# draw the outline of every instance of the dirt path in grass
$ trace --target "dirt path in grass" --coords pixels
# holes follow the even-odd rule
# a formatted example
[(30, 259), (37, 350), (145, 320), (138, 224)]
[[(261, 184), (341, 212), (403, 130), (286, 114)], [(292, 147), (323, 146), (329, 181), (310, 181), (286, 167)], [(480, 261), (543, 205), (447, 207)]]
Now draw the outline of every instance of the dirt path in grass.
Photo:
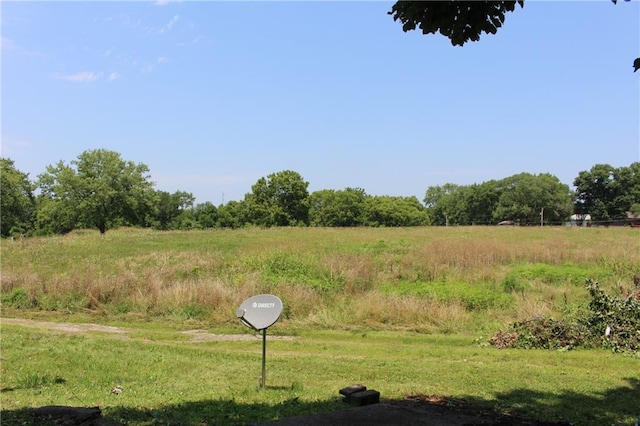
[(0, 324), (12, 324), (44, 329), (62, 331), (72, 333), (82, 333), (95, 331), (100, 332), (123, 334), (127, 334), (124, 329), (117, 327), (86, 323), (71, 323), (49, 322), (26, 319), (6, 318), (0, 318)]
[[(133, 331), (125, 328), (88, 323), (78, 323), (56, 322), (41, 321), (28, 319), (8, 318), (0, 318), (0, 324), (12, 324), (30, 327), (73, 333), (99, 332), (117, 334), (126, 338), (129, 333)], [(240, 341), (262, 339), (261, 335), (255, 334), (216, 334), (200, 329), (195, 329), (176, 332), (184, 335), (189, 336), (189, 340), (193, 342), (222, 341)], [(294, 336), (276, 336), (270, 335), (268, 340), (293, 340)]]

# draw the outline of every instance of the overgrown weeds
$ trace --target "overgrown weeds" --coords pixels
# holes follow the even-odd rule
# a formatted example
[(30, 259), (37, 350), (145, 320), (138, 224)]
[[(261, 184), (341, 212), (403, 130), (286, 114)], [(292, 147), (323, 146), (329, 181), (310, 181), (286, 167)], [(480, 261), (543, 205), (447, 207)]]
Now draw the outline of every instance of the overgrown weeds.
[(457, 228), (413, 228), (304, 229), (289, 228), (162, 232), (130, 229), (113, 230), (101, 239), (96, 231), (73, 232), (69, 235), (1, 242), (2, 273), (0, 281), (3, 308), (16, 310), (16, 314), (37, 310), (41, 312), (178, 319), (223, 324), (235, 321), (235, 308), (244, 298), (257, 293), (276, 293), (285, 303), (283, 319), (301, 325), (335, 328), (368, 327), (447, 331), (484, 329), (487, 324), (508, 324), (523, 318), (539, 316), (563, 319), (589, 300), (588, 291), (578, 284), (588, 278), (597, 279), (605, 289), (614, 289), (640, 272), (640, 243), (635, 232), (628, 229), (504, 228), (479, 227)]
[(500, 330), (489, 340), (492, 344), (500, 348), (512, 347), (523, 348), (570, 349), (581, 347), (601, 347), (609, 348), (616, 352), (625, 352), (640, 355), (640, 288), (636, 289), (629, 297), (617, 297), (606, 294), (594, 280), (587, 280), (585, 284), (591, 298), (587, 309), (583, 312), (572, 322), (540, 317), (514, 323), (508, 330)]

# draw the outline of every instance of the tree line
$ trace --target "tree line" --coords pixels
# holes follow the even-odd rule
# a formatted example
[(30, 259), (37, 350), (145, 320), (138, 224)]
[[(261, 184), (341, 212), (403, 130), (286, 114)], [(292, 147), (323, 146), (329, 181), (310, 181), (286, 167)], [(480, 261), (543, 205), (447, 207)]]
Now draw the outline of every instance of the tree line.
[(291, 170), (280, 171), (259, 179), (241, 201), (232, 201), (216, 206), (210, 202), (196, 204), (194, 195), (185, 191), (168, 192), (155, 189), (147, 165), (124, 160), (119, 153), (103, 149), (84, 151), (70, 163), (60, 162), (50, 165), (32, 182), (27, 174), (18, 170), (11, 159), (0, 158), (0, 225), (2, 237), (61, 234), (77, 229), (96, 228), (103, 234), (109, 229), (121, 226), (149, 227), (159, 230), (291, 226), (339, 227), (380, 226), (390, 227), (439, 225), (493, 225), (505, 221), (521, 225), (562, 224), (573, 214), (590, 214), (594, 220), (610, 223), (627, 217), (627, 212), (640, 213), (640, 162), (617, 168), (604, 164), (594, 165), (591, 170), (580, 172), (574, 182), (575, 192), (552, 175), (523, 173), (502, 179), (466, 186), (451, 184), (429, 187), (422, 202), (414, 196), (368, 195), (363, 188), (325, 189), (309, 193), (308, 184), (299, 173)]

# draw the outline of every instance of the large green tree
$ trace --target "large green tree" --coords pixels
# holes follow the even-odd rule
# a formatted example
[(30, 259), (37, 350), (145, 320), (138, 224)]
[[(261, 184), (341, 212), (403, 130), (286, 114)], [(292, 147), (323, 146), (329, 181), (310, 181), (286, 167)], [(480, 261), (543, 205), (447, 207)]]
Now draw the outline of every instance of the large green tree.
[(260, 178), (252, 187), (252, 192), (246, 195), (245, 200), (248, 205), (252, 221), (255, 225), (264, 226), (291, 226), (308, 225), (308, 184), (299, 173), (289, 170), (285, 170)]
[(218, 209), (212, 202), (206, 202), (197, 204), (193, 209), (193, 217), (196, 222), (198, 228), (202, 229), (213, 228), (215, 227), (218, 221), (219, 215)]
[(173, 194), (165, 191), (156, 191), (152, 223), (154, 228), (164, 230), (179, 228), (179, 223), (175, 223), (179, 217), (189, 209), (192, 208), (196, 198), (190, 193), (182, 191), (177, 191)]
[(499, 181), (491, 180), (480, 184), (474, 184), (468, 187), (465, 196), (465, 203), (467, 211), (467, 217), (471, 219), (471, 224), (491, 224), (496, 223), (494, 215), (494, 210), (498, 204), (500, 198)]
[(377, 227), (381, 226), (390, 227), (425, 226), (430, 224), (429, 216), (424, 205), (420, 203), (416, 196), (411, 196), (403, 197), (401, 196), (368, 196), (365, 201), (364, 206), (364, 217), (365, 225)]
[[(401, 22), (403, 31), (407, 32), (419, 28), (423, 34), (432, 34), (439, 33), (448, 38), (454, 46), (461, 46), (470, 41), (478, 41), (482, 33), (493, 34), (504, 24), (506, 13), (515, 11), (517, 5), (524, 8), (524, 0), (510, 1), (407, 1), (401, 0), (396, 2), (388, 13), (394, 20)], [(640, 58), (636, 58), (633, 64), (634, 72), (640, 69)], [(615, 5), (618, 0), (611, 0)]]
[(433, 186), (428, 188), (425, 194), (424, 201), (432, 225), (442, 226), (467, 224), (471, 223), (471, 218), (468, 217), (467, 198), (468, 187), (450, 183), (439, 186)]
[(607, 221), (625, 218), (627, 211), (631, 211), (633, 205), (640, 202), (640, 162), (634, 162), (628, 167), (614, 167), (608, 164), (596, 164), (588, 171), (582, 171), (574, 181), (576, 189), (575, 198), (575, 209), (578, 214), (590, 214), (594, 220)]
[(250, 218), (248, 202), (244, 201), (238, 201), (232, 200), (225, 204), (220, 206), (217, 211), (217, 225), (223, 228), (231, 228), (233, 229), (240, 228), (250, 223)]
[(311, 194), (309, 198), (309, 217), (311, 225), (315, 226), (334, 227), (352, 227), (362, 225), (363, 221), (364, 203), (367, 196), (364, 190), (360, 188), (346, 188), (343, 190), (336, 190), (328, 189), (317, 191)]
[(540, 224), (541, 215), (546, 223), (559, 223), (567, 219), (573, 210), (572, 194), (568, 186), (559, 182), (558, 178), (549, 174), (532, 175), (526, 172), (500, 180), (493, 180), (479, 184), (464, 186), (449, 184), (439, 187), (429, 187), (424, 200), (434, 225), (445, 225), (495, 224), (506, 219), (523, 224)]
[(35, 198), (33, 194), (33, 186), (28, 177), (28, 175), (18, 170), (15, 166), (13, 161), (7, 158), (0, 158), (0, 236), (5, 237), (15, 234), (23, 235), (28, 233), (33, 229), (36, 209)]
[(103, 235), (109, 228), (120, 225), (143, 225), (152, 208), (154, 200), (153, 184), (150, 180), (149, 169), (145, 164), (122, 160), (120, 153), (103, 149), (85, 151), (68, 165), (61, 161), (54, 165), (47, 166), (46, 172), (38, 176), (38, 185), (41, 191), (43, 209), (39, 214), (39, 221), (45, 228), (60, 219), (64, 219), (64, 226), (54, 225), (53, 230), (58, 232), (72, 229), (76, 227), (96, 227)]
[(541, 174), (535, 175), (527, 173), (521, 173), (502, 180), (498, 185), (500, 195), (493, 213), (493, 218), (497, 221), (510, 220), (525, 224), (534, 224), (541, 223), (541, 220), (554, 223), (562, 222), (569, 217), (573, 209), (571, 192), (568, 185), (561, 183), (558, 178), (549, 174)]

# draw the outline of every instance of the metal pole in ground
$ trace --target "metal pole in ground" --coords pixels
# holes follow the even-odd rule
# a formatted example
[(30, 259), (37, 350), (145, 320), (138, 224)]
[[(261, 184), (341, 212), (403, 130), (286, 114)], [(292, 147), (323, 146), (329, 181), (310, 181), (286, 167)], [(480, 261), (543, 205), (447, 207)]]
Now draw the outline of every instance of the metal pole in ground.
[(262, 357), (262, 366), (261, 385), (260, 383), (261, 388), (265, 388), (266, 370), (266, 328), (262, 330), (263, 332), (263, 336)]

